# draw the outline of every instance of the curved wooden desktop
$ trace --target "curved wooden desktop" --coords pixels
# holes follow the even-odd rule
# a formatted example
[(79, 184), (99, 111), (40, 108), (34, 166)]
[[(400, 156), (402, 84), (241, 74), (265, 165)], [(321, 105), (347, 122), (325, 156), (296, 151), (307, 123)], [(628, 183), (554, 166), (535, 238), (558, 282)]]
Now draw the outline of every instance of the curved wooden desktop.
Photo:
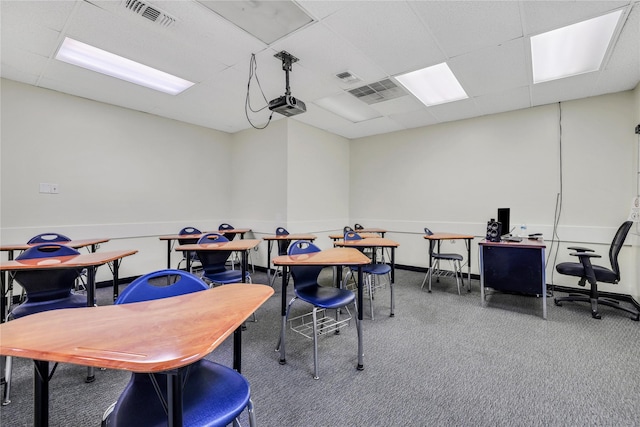
[[(174, 383), (180, 384), (180, 369), (203, 358), (217, 347), (235, 331), (234, 342), (234, 367), (240, 371), (240, 332), (242, 323), (274, 293), (273, 289), (264, 285), (239, 284), (222, 286), (185, 295), (137, 303), (49, 311), (28, 316), (0, 325), (0, 354), (33, 359), (36, 364), (34, 388), (35, 410), (35, 425), (48, 425), (48, 376), (39, 373), (48, 373), (48, 361), (124, 370), (143, 373), (168, 372), (170, 377), (179, 376)], [(181, 399), (170, 410), (169, 425), (182, 415)]]

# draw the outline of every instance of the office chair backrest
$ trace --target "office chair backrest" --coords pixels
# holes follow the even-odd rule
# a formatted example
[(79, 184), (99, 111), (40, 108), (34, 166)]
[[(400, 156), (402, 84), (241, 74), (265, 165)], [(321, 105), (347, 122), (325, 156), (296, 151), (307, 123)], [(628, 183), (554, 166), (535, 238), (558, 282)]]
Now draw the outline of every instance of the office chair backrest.
[[(227, 223), (222, 223), (218, 228), (219, 231), (230, 230), (234, 230), (234, 227)], [(228, 240), (230, 241), (234, 239), (236, 235), (233, 233), (234, 234), (229, 234)]]
[[(286, 240), (278, 240), (278, 255), (286, 255), (290, 241)], [(276, 231), (276, 235), (279, 236), (288, 235), (289, 233), (285, 228), (281, 227), (277, 227)]]
[[(82, 268), (76, 269), (65, 269), (60, 269), (20, 271), (15, 272), (14, 279), (24, 288), (27, 295), (27, 299), (31, 302), (46, 301), (63, 298), (70, 295), (71, 291), (75, 286), (75, 280), (81, 273)], [(78, 251), (70, 247), (57, 243), (42, 243), (34, 246), (26, 250), (17, 257), (15, 261), (44, 258), (79, 255)]]
[[(233, 251), (195, 251), (201, 263), (205, 273), (210, 274), (224, 271), (226, 270), (225, 265), (232, 252)], [(205, 244), (229, 242), (231, 240), (219, 233), (208, 233), (200, 237), (197, 243), (200, 244)]]
[(609, 253), (609, 257), (611, 265), (612, 270), (615, 272), (617, 281), (621, 280), (620, 279), (620, 270), (618, 262), (618, 256), (621, 249), (628, 233), (633, 223), (632, 221), (626, 221), (620, 226), (615, 235), (612, 242)]
[(200, 291), (208, 289), (207, 285), (195, 275), (181, 270), (167, 269), (143, 275), (136, 279), (128, 285), (116, 300), (115, 304), (125, 304), (171, 297)]
[(361, 224), (356, 223), (354, 226), (354, 228), (356, 231), (361, 230), (365, 229), (364, 228)]
[(67, 242), (72, 240), (64, 235), (56, 233), (42, 233), (31, 238), (27, 243), (28, 244), (50, 243), (59, 242)]
[[(291, 266), (290, 268), (292, 276), (294, 280), (294, 287), (299, 288), (310, 286), (317, 286), (317, 279), (324, 266)], [(307, 240), (298, 240), (290, 245), (287, 255), (291, 256), (319, 252), (320, 248), (315, 245), (311, 242)]]

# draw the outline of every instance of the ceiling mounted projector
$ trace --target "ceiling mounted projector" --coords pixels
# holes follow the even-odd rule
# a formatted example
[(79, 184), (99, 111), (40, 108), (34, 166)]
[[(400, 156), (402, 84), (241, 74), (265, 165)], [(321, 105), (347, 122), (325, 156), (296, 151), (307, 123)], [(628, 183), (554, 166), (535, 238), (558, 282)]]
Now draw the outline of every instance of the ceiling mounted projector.
[(270, 101), (268, 106), (270, 110), (288, 117), (306, 112), (306, 107), (304, 102), (295, 98), (291, 94), (289, 83), (289, 73), (292, 68), (292, 63), (296, 62), (299, 60), (284, 50), (273, 56), (282, 60), (282, 67), (285, 72), (286, 80), (286, 86), (284, 95)]

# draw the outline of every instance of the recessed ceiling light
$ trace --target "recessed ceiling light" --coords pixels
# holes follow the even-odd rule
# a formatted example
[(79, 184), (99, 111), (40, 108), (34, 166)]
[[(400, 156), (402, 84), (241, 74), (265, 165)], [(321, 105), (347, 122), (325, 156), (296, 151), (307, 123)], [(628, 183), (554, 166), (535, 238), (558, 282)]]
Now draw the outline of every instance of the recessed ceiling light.
[(59, 49), (55, 58), (61, 61), (149, 88), (173, 95), (177, 95), (193, 85), (194, 83), (106, 51), (70, 38), (66, 37)]
[(534, 84), (595, 71), (601, 67), (604, 57), (622, 13), (622, 9), (612, 13), (534, 36), (530, 38), (531, 47), (533, 78)]
[(315, 104), (354, 123), (356, 123), (381, 117), (380, 113), (366, 104), (360, 101), (356, 98), (347, 93), (343, 93), (336, 95), (327, 97), (314, 101)]
[(201, 4), (263, 42), (268, 45), (295, 31), (312, 22), (312, 18), (308, 15), (293, 1), (268, 1), (246, 0), (223, 1), (217, 0), (198, 0)]
[(395, 79), (427, 106), (431, 106), (451, 102), (468, 98), (468, 96), (446, 63), (442, 63), (433, 66), (394, 77)]

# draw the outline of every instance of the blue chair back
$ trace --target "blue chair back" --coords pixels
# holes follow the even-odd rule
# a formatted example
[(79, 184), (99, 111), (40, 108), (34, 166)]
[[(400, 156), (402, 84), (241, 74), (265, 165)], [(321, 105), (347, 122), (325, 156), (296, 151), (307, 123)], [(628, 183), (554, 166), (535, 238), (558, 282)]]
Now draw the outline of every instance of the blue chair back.
[(354, 229), (357, 231), (365, 229), (364, 228), (361, 224), (357, 223), (354, 225)]
[[(297, 289), (310, 286), (317, 286), (317, 279), (324, 266), (291, 266), (290, 268), (291, 274), (294, 280), (294, 287)], [(313, 253), (322, 251), (321, 249), (308, 240), (298, 240), (290, 245), (288, 252), (289, 256)]]
[(200, 291), (208, 289), (208, 286), (198, 277), (190, 273), (180, 270), (170, 269), (166, 269), (146, 274), (136, 279), (128, 285), (116, 300), (115, 304), (124, 304), (166, 298)]
[[(35, 270), (20, 270), (15, 272), (14, 278), (25, 290), (27, 298), (26, 302), (30, 303), (48, 301), (68, 297), (75, 286), (75, 280), (81, 274), (82, 268), (76, 269), (68, 269)], [(20, 254), (16, 259), (17, 261), (22, 260), (79, 255), (78, 251), (70, 247), (57, 243), (42, 243), (31, 247)]]
[[(205, 274), (212, 274), (226, 271), (225, 265), (232, 252), (230, 251), (196, 251), (197, 256), (201, 263)], [(197, 243), (199, 244), (218, 243), (231, 241), (225, 236), (218, 233), (207, 233), (200, 238)]]
[[(218, 228), (219, 231), (232, 230), (234, 230), (234, 227), (227, 223), (222, 223)], [(230, 241), (234, 239), (236, 235), (234, 234), (229, 234), (228, 240)]]
[[(290, 241), (288, 240), (278, 240), (278, 255), (286, 255), (289, 245)], [(279, 236), (288, 235), (289, 233), (285, 228), (281, 227), (277, 227), (276, 231), (276, 235)]]
[(357, 232), (353, 231), (349, 231), (344, 233), (344, 239), (345, 241), (362, 240), (362, 238)]
[(59, 242), (67, 242), (72, 240), (64, 235), (56, 233), (42, 233), (31, 238), (27, 243), (28, 244), (50, 243)]
[(351, 231), (355, 231), (349, 226), (345, 226), (343, 229), (343, 234)]
[(433, 236), (433, 233), (429, 228), (425, 227), (424, 229), (425, 235), (431, 236), (432, 234)]
[[(201, 234), (202, 232), (196, 228), (190, 226), (184, 228), (180, 230), (179, 235), (186, 235)], [(178, 239), (178, 243), (181, 245), (189, 244), (193, 244), (197, 243), (198, 239), (196, 238), (189, 238), (187, 239)], [(191, 251), (189, 255), (192, 260), (197, 260), (197, 256), (195, 252)]]

